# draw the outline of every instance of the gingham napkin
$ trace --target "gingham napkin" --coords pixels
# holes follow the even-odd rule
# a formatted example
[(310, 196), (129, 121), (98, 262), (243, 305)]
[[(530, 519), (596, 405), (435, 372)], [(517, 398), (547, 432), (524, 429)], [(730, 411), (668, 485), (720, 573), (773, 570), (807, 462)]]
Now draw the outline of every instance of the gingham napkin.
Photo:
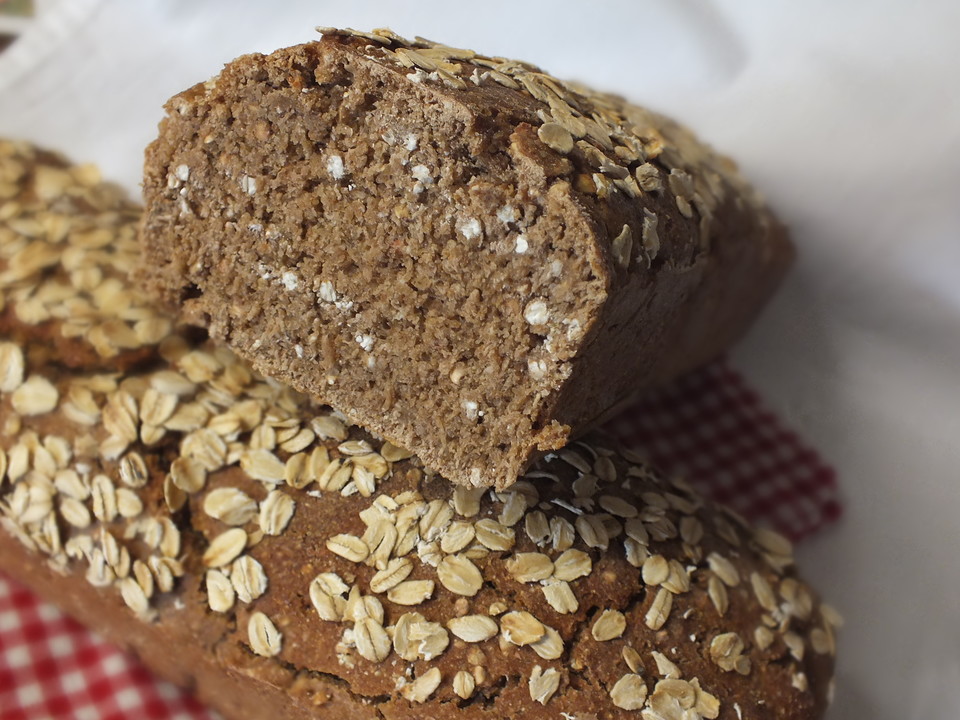
[[(768, 410), (736, 371), (720, 361), (649, 396), (607, 426), (623, 443), (644, 453), (664, 471), (684, 476), (705, 495), (726, 503), (752, 521), (771, 526), (797, 541), (809, 536), (839, 517), (841, 511), (834, 471)], [(205, 709), (186, 692), (152, 677), (140, 664), (39, 599), (15, 581), (0, 575), (0, 720), (212, 720), (217, 714)]]

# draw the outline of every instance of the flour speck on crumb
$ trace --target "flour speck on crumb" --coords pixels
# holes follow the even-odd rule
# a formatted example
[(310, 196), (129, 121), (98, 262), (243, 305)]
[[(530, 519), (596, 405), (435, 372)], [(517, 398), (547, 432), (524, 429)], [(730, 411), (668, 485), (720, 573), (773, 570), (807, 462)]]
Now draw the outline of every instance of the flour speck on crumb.
[(284, 271), (281, 276), (281, 281), (286, 289), (289, 291), (293, 291), (297, 289), (299, 283), (297, 275), (291, 271)]
[(336, 291), (332, 282), (328, 281), (323, 281), (320, 285), (318, 295), (321, 300), (327, 302), (336, 302), (338, 298)]
[(477, 420), (479, 416), (479, 408), (477, 403), (473, 401), (463, 401), (463, 406), (466, 416), (470, 420)]
[(374, 346), (375, 340), (373, 336), (365, 334), (359, 334), (355, 336), (355, 340), (366, 352), (370, 352)]
[(479, 220), (475, 218), (468, 218), (460, 224), (458, 228), (465, 239), (469, 240), (482, 236), (483, 230)]
[(342, 157), (338, 155), (331, 155), (327, 160), (326, 165), (326, 169), (335, 180), (339, 180), (343, 178), (345, 174), (345, 166)]

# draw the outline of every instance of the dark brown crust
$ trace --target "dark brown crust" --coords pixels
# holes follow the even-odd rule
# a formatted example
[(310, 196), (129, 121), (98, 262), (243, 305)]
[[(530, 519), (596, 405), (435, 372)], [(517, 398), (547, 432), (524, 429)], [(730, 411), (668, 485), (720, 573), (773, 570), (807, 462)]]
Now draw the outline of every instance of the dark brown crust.
[[(681, 691), (704, 699), (705, 717), (734, 720), (742, 710), (755, 720), (818, 720), (826, 707), (833, 666), (832, 615), (797, 577), (786, 540), (752, 530), (727, 510), (703, 502), (684, 483), (663, 479), (627, 450), (607, 449), (601, 437), (541, 459), (527, 478), (505, 493), (477, 492), (475, 509), (457, 499), (470, 495), (424, 469), (420, 461), (341, 421), (304, 397), (257, 377), (229, 352), (196, 338), (172, 335), (143, 349), (144, 361), (128, 368), (122, 353), (97, 354), (96, 380), (83, 368), (70, 369), (55, 354), (29, 351), (67, 326), (42, 322), (13, 328), (18, 345), (0, 339), (1, 379), (16, 388), (1, 395), (0, 567), (140, 657), (159, 674), (188, 687), (232, 720), (254, 718), (412, 720), (428, 717), (555, 719), (564, 712), (579, 720), (625, 720), (638, 714), (615, 706), (610, 691), (629, 670), (622, 651), (633, 647), (644, 690), (663, 699), (669, 667), (657, 665), (655, 651), (677, 665)], [(383, 626), (393, 628), (406, 613), (417, 612), (444, 634), (450, 620), (473, 614), (492, 617), (500, 633), (471, 644), (454, 637), (432, 657), (403, 658), (398, 641), (378, 660), (362, 652), (343, 597), (335, 618), (321, 619), (309, 588), (320, 573), (333, 573), (383, 611)], [(292, 519), (269, 536), (259, 515), (245, 520), (246, 556), (258, 562), (267, 579), (263, 594), (214, 613), (204, 555), (229, 527), (206, 510), (215, 489), (239, 489), (261, 506), (275, 492), (296, 504)], [(361, 542), (385, 511), (398, 528), (403, 507), (414, 509), (411, 544), (386, 543), (387, 557), (410, 562), (410, 579), (434, 581), (433, 593), (416, 605), (403, 605), (372, 587), (377, 566), (345, 558), (332, 541), (344, 533)], [(23, 238), (0, 223), (4, 254), (0, 276), (38, 256), (64, 258), (87, 268), (107, 259), (83, 244), (83, 219), (63, 238)], [(559, 608), (548, 600), (540, 583), (519, 579), (512, 567), (528, 552), (556, 562), (565, 547), (584, 553), (584, 574), (567, 580), (576, 608)], [(498, 550), (480, 542), (447, 551), (440, 541), (454, 534), (454, 521), (476, 531), (480, 520), (511, 526), (516, 541)], [(552, 652), (538, 652), (511, 636), (504, 613), (521, 609), (557, 633)], [(354, 487), (333, 487), (330, 476), (294, 474), (289, 484), (270, 475), (279, 463), (285, 472), (295, 451), (323, 458), (320, 468), (347, 468)], [(193, 429), (185, 430), (145, 399), (149, 390), (172, 394), (179, 393), (176, 408), (209, 407)], [(431, 563), (452, 556), (471, 558), (481, 578), (468, 596)], [(31, 411), (20, 376), (47, 378), (60, 393), (52, 411)], [(205, 481), (179, 495), (171, 492), (174, 462), (211, 463)], [(734, 633), (743, 644), (741, 673), (719, 665), (712, 650), (716, 638)], [(36, 285), (36, 294), (62, 294), (63, 268), (56, 263), (17, 281)], [(262, 612), (283, 637), (256, 656), (249, 622)], [(622, 612), (623, 635), (599, 640), (592, 632), (602, 611)], [(90, 387), (102, 423), (79, 420), (72, 389)], [(715, 557), (726, 558), (737, 577), (723, 582), (730, 604), (721, 612), (708, 587), (721, 581)], [(136, 575), (137, 562), (164, 561), (171, 574), (169, 588)], [(639, 567), (648, 555), (675, 562), (669, 579), (645, 580)], [(29, 150), (0, 142), (0, 166), (39, 163)], [(556, 692), (533, 699), (530, 687), (538, 666), (557, 679)], [(455, 694), (453, 679), (461, 669), (476, 676), (476, 688), (464, 698)], [(117, 248), (124, 247), (125, 229), (134, 219), (94, 212), (117, 232)], [(408, 696), (416, 681), (433, 673), (439, 681), (418, 703)], [(648, 619), (656, 597), (671, 598), (672, 608), (660, 626)], [(290, 449), (278, 434), (313, 427), (305, 445)], [(55, 346), (75, 358), (86, 352), (90, 334)], [(44, 219), (50, 207), (34, 200), (23, 204), (23, 214)], [(26, 301), (16, 289), (4, 288), (3, 302), (22, 311)], [(362, 492), (361, 456), (380, 464)], [(146, 418), (156, 418), (166, 433), (148, 440)], [(543, 536), (536, 523), (555, 522), (568, 530)], [(23, 373), (11, 371), (10, 360), (25, 349)], [(96, 497), (118, 496), (115, 502), (80, 496), (81, 479)], [(768, 628), (769, 644), (759, 644), (753, 635), (759, 626)], [(143, 471), (123, 473), (121, 464), (142, 460)], [(156, 590), (139, 607), (136, 593), (146, 585)], [(112, 435), (136, 430), (119, 450)], [(126, 493), (128, 516), (118, 515), (120, 492)], [(253, 460), (258, 451), (269, 461), (265, 471)], [(64, 178), (65, 191), (88, 192)], [(35, 174), (25, 174), (27, 188), (35, 184)], [(23, 413), (13, 411), (19, 394)]]
[[(538, 137), (547, 103), (490, 80), (453, 89), (430, 78), (407, 80), (409, 69), (390, 60), (394, 53), (359, 37), (330, 34), (318, 42), (236, 60), (217, 78), (174, 97), (145, 162), (144, 277), (151, 292), (188, 321), (203, 325), (263, 371), (339, 409), (366, 428), (418, 452), (428, 464), (458, 483), (506, 486), (539, 454), (581, 435), (628, 397), (710, 360), (743, 334), (783, 276), (794, 255), (784, 229), (727, 162), (668, 119), (603, 95), (576, 96), (598, 112), (618, 112), (643, 148), (619, 166), (619, 155), (587, 143), (561, 155)], [(372, 309), (352, 327), (315, 300), (311, 279), (330, 279), (333, 265), (395, 294), (361, 296)], [(441, 168), (436, 192), (428, 185), (421, 205), (390, 188), (409, 174), (407, 161)], [(297, 256), (301, 287), (290, 292), (250, 270)], [(523, 256), (510, 253), (517, 230), (495, 218), (507, 206), (538, 219), (528, 230), (531, 249)], [(416, 115), (421, 146), (414, 153), (389, 148), (381, 128), (407, 128)], [(288, 168), (270, 144), (275, 133), (310, 137), (314, 150), (292, 149)], [(346, 158), (348, 186), (331, 188), (323, 162), (334, 149)], [(529, 327), (520, 316), (539, 297), (550, 305), (556, 326)], [(481, 219), (483, 246), (476, 249), (444, 214)], [(391, 333), (391, 305), (424, 316), (405, 336)], [(287, 240), (253, 241), (232, 225), (266, 226), (268, 216)], [(300, 195), (288, 192), (280, 175), (302, 165), (315, 173)], [(411, 211), (409, 225), (423, 246), (408, 246), (403, 225), (388, 225), (388, 217)], [(640, 191), (632, 175), (643, 164), (662, 188)], [(620, 263), (612, 241), (630, 227), (630, 260)], [(339, 237), (346, 232), (358, 250), (338, 265)], [(397, 250), (409, 255), (431, 275), (422, 277), (395, 258)], [(253, 198), (238, 191), (240, 174), (256, 174)], [(360, 352), (353, 333), (378, 339), (374, 351)], [(649, 220), (656, 220), (659, 248), (644, 244)], [(485, 70), (475, 59), (460, 62), (463, 77)], [(620, 172), (635, 187), (630, 193), (611, 184)], [(479, 404), (480, 422), (460, 407), (467, 401)], [(528, 363), (544, 362), (539, 383)], [(176, 179), (179, 167), (189, 168), (189, 182)], [(470, 294), (470, 273), (484, 280)], [(464, 386), (447, 378), (462, 369)], [(544, 272), (556, 262), (559, 280)], [(274, 122), (273, 105), (288, 118)], [(446, 264), (429, 264), (438, 252)], [(449, 308), (436, 300), (449, 295)]]

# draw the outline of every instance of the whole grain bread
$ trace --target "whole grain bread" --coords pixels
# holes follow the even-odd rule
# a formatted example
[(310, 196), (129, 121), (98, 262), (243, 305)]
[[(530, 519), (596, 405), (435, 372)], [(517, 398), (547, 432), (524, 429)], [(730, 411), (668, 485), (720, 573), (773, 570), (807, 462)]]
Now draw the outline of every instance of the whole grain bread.
[[(796, 575), (789, 542), (772, 532), (752, 529), (734, 514), (704, 501), (682, 481), (665, 479), (636, 456), (597, 438), (548, 455), (507, 491), (456, 487), (430, 471), (412, 454), (346, 423), (342, 416), (254, 372), (229, 351), (170, 323), (142, 303), (123, 275), (133, 254), (135, 211), (92, 174), (23, 145), (0, 144), (0, 281), (5, 317), (0, 360), (0, 566), (200, 698), (232, 720), (281, 717), (296, 720), (474, 718), (698, 720), (812, 720), (822, 717), (831, 683), (837, 617)], [(144, 333), (139, 323), (165, 323), (166, 334)], [(65, 359), (87, 357), (89, 366)]]
[(219, 76), (175, 96), (146, 157), (142, 276), (149, 291), (188, 321), (203, 326), (263, 372), (336, 408), (361, 426), (414, 451), (429, 465), (460, 484), (508, 486), (542, 452), (563, 447), (632, 395), (711, 359), (744, 331), (780, 280), (793, 254), (783, 228), (727, 159), (717, 155), (678, 124), (638, 106), (553, 78), (530, 65), (378, 31), (372, 34), (327, 30), (321, 41), (232, 61)]

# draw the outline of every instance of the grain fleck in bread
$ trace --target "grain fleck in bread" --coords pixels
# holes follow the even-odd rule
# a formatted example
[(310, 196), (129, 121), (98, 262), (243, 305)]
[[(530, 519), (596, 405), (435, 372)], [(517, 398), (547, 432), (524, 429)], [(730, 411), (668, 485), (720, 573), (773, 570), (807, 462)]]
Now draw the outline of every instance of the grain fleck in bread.
[[(97, 322), (147, 313), (109, 258), (129, 252), (133, 216), (126, 204), (89, 208), (82, 200), (101, 185), (77, 186), (77, 171), (24, 146), (0, 143), (0, 177), (14, 174), (15, 196), (0, 200), (0, 283), (19, 340), (0, 340), (0, 566), (131, 651), (161, 675), (190, 688), (229, 718), (337, 719), (496, 718), (811, 720), (822, 717), (831, 683), (836, 617), (795, 574), (789, 542), (704, 501), (682, 482), (665, 480), (630, 452), (609, 448), (603, 438), (570, 446), (537, 462), (523, 479), (504, 492), (454, 486), (424, 469), (417, 457), (345, 423), (341, 416), (276, 383), (263, 380), (226, 349), (172, 331), (158, 342), (143, 343), (138, 363), (92, 348)], [(71, 307), (116, 277), (124, 301), (102, 308), (90, 329), (75, 333), (73, 318), (23, 312), (34, 297), (48, 298), (45, 307)], [(63, 365), (59, 356), (91, 352), (99, 359), (88, 368)], [(52, 196), (36, 193), (39, 180), (54, 170), (63, 183)], [(60, 338), (55, 352), (35, 353), (33, 338)], [(110, 234), (108, 245), (88, 241), (91, 225)], [(30, 266), (29, 257), (61, 258)]]
[(412, 44), (387, 32), (353, 34), (331, 30), (318, 42), (237, 59), (217, 77), (171, 98), (158, 137), (146, 155), (143, 279), (156, 298), (225, 342), (260, 371), (337, 408), (360, 425), (413, 451), (455, 483), (505, 487), (543, 451), (561, 448), (628, 396), (709, 360), (741, 334), (778, 283), (793, 254), (784, 230), (732, 166), (672, 121), (619, 99), (567, 84), (526, 64), (419, 41)]

